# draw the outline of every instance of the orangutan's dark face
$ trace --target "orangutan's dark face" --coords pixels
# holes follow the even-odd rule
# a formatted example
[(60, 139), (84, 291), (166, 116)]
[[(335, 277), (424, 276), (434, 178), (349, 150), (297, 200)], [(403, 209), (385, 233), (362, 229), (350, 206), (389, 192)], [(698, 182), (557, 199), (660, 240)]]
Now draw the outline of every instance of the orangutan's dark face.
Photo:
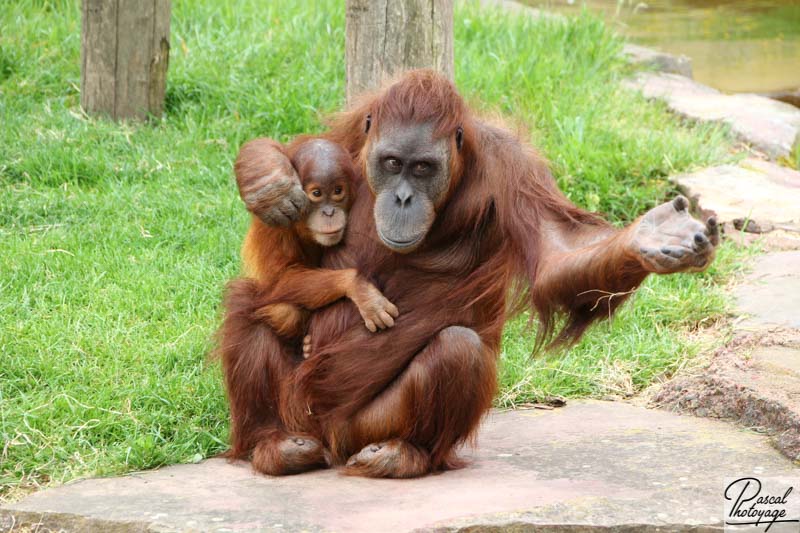
[(435, 208), (444, 198), (450, 186), (450, 141), (446, 138), (433, 139), (433, 124), (393, 125), (380, 130), (371, 144), (367, 156), (367, 180), (376, 197), (374, 211), (377, 232), (382, 242), (393, 251), (407, 253), (417, 248), (423, 241), (431, 227), (436, 216)]

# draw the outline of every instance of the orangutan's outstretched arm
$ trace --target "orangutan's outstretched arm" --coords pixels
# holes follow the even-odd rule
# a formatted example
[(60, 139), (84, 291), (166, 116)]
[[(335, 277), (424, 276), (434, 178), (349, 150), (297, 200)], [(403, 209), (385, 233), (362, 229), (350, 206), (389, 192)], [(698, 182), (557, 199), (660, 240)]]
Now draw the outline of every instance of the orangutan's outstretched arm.
[(651, 273), (663, 274), (704, 269), (713, 259), (718, 238), (717, 222), (711, 217), (705, 225), (688, 214), (688, 202), (684, 196), (678, 196), (673, 201), (657, 206), (626, 228), (619, 230), (607, 225), (585, 225), (544, 218), (542, 229), (539, 266), (532, 290), (536, 308), (547, 313), (566, 311), (569, 316), (564, 339), (573, 338), (595, 319), (607, 316)]

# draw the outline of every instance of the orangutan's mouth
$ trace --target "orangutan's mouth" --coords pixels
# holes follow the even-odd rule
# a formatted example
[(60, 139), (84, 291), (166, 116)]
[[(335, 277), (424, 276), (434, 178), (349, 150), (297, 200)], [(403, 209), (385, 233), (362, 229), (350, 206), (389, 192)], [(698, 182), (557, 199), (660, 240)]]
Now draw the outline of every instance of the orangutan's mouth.
[(410, 240), (405, 240), (401, 241), (392, 239), (384, 235), (379, 227), (377, 232), (380, 239), (390, 248), (396, 251), (409, 251), (417, 246), (422, 241), (425, 236), (425, 232)]

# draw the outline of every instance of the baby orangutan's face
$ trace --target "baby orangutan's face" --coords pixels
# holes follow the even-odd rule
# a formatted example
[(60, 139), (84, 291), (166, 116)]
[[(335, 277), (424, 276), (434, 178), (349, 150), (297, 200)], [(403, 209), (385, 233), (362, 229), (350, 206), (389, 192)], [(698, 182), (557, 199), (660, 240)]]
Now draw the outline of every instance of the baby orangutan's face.
[(330, 177), (330, 179), (319, 180), (311, 179), (304, 185), (304, 189), (310, 201), (309, 210), (306, 220), (306, 225), (312, 234), (314, 240), (319, 244), (327, 247), (336, 245), (342, 240), (346, 226), (350, 194), (348, 180), (344, 176), (340, 178)]
[(324, 139), (314, 139), (302, 144), (292, 161), (297, 170), (304, 190), (309, 200), (308, 210), (304, 222), (310, 237), (315, 242), (325, 247), (337, 245), (344, 236), (348, 213), (352, 200), (351, 184), (355, 182), (355, 171), (349, 153), (338, 144)]

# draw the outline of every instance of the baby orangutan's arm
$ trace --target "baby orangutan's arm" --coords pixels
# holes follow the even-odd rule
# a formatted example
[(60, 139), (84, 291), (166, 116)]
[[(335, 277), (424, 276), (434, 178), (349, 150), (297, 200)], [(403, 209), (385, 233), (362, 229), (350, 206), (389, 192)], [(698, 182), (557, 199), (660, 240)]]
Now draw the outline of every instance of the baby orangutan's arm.
[[(281, 302), (297, 305), (309, 310), (313, 310), (329, 304), (343, 297), (349, 298), (357, 307), (368, 329), (373, 332), (393, 326), (395, 318), (399, 316), (398, 309), (371, 283), (359, 275), (355, 269), (332, 270), (310, 268), (297, 266), (290, 268), (280, 277), (273, 290), (269, 292), (268, 297), (271, 302)], [(275, 303), (264, 307), (282, 305)]]

